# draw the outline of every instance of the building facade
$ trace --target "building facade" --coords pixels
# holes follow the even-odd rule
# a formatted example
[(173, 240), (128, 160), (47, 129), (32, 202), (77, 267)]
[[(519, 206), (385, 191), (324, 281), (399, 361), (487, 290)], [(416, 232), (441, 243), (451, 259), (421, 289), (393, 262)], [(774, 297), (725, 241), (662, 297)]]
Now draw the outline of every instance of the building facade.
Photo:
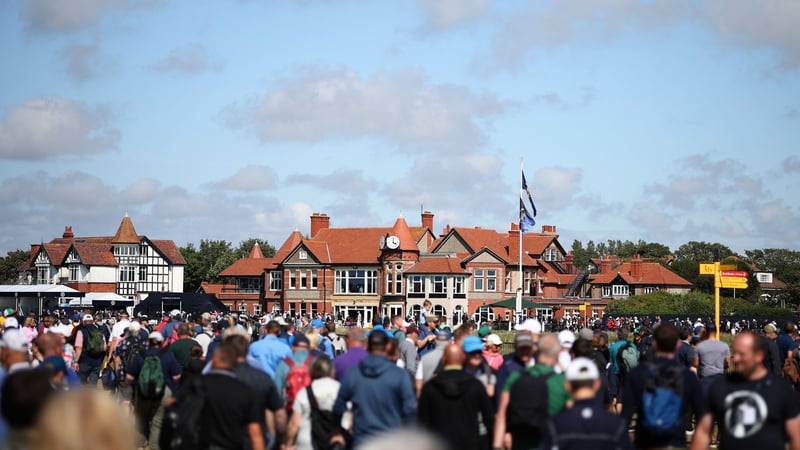
[(31, 245), (30, 257), (19, 269), (20, 281), (27, 284), (62, 284), (82, 292), (113, 292), (133, 300), (139, 300), (149, 292), (182, 292), (186, 262), (174, 242), (170, 240), (156, 240), (137, 234), (130, 218), (126, 213), (113, 237), (75, 237), (71, 227), (67, 226), (62, 236), (45, 243)]

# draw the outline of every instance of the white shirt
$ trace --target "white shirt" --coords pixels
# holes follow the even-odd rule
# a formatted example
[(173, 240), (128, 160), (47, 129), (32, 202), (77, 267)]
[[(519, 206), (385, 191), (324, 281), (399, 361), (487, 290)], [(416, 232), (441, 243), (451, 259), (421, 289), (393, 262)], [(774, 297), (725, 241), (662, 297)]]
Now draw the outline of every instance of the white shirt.
[(131, 322), (127, 319), (121, 320), (112, 326), (111, 335), (112, 340), (121, 338), (124, 333), (124, 329), (128, 328)]
[[(308, 397), (307, 389), (304, 388), (298, 393), (293, 405), (293, 410), (301, 413), (303, 417), (296, 440), (295, 447), (298, 450), (313, 450), (313, 446), (311, 440), (311, 427), (310, 418), (311, 408)], [(340, 383), (334, 379), (326, 377), (312, 381), (311, 386), (314, 392), (318, 405), (319, 409), (324, 410), (332, 410), (340, 387)]]

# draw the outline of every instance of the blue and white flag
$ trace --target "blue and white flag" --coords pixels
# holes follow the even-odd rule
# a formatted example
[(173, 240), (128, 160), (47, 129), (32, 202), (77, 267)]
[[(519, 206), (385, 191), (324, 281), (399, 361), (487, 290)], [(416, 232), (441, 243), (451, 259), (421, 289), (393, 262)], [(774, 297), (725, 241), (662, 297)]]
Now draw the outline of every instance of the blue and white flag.
[(532, 231), (536, 223), (534, 219), (530, 214), (527, 209), (525, 205), (522, 197), (520, 197), (520, 228), (522, 233)]
[(527, 183), (524, 173), (524, 171), (521, 171), (522, 181), (522, 189), (526, 192), (532, 208), (533, 216), (535, 218), (537, 214), (537, 210), (534, 203), (532, 199), (532, 196)]

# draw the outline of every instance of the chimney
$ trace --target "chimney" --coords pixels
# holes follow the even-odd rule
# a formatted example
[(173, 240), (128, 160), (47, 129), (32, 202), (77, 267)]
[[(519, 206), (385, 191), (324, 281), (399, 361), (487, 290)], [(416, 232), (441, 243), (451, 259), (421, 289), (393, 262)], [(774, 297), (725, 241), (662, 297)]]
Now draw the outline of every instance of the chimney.
[(65, 228), (62, 238), (66, 239), (70, 239), (74, 238), (74, 235), (71, 226), (65, 226)]
[(630, 273), (631, 277), (635, 280), (639, 280), (642, 278), (643, 270), (642, 264), (643, 264), (640, 254), (635, 254), (632, 258), (630, 262)]
[(423, 228), (426, 228), (432, 231), (433, 231), (433, 224), (434, 214), (429, 211), (424, 211), (421, 215), (421, 224)]
[(574, 256), (572, 251), (569, 251), (565, 257), (564, 263), (564, 267), (567, 273), (570, 274), (574, 273)]
[(520, 229), (518, 223), (512, 223), (511, 228), (508, 233), (509, 237), (508, 241), (510, 261), (516, 264), (520, 262), (520, 254), (519, 250), (520, 242)]
[(556, 226), (552, 225), (542, 225), (541, 230), (542, 228), (542, 234), (556, 234)]
[(324, 229), (329, 228), (330, 222), (330, 218), (324, 213), (313, 213), (310, 218), (311, 219), (310, 230), (310, 237), (313, 238), (317, 235), (320, 230)]
[(446, 224), (448, 225), (443, 229), (443, 232), (442, 236), (444, 236), (450, 233), (451, 229), (450, 224)]
[(600, 264), (600, 273), (603, 274), (607, 273), (610, 271), (612, 263), (609, 256), (607, 255), (606, 255), (602, 257)]

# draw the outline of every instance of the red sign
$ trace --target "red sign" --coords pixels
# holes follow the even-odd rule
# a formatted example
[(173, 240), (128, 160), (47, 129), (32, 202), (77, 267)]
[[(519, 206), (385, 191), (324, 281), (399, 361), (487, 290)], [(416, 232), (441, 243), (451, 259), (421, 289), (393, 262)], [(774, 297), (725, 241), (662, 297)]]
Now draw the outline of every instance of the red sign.
[(748, 272), (744, 271), (721, 271), (721, 276), (725, 277), (746, 278), (748, 277)]

